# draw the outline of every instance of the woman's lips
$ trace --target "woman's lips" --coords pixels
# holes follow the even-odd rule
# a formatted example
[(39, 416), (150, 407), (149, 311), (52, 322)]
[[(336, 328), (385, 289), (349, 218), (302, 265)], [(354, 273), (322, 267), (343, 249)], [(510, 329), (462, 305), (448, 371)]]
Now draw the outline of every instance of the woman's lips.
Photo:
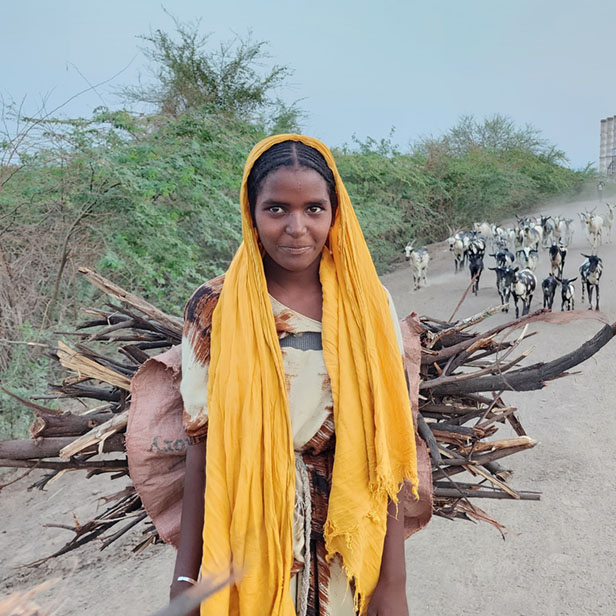
[(280, 249), (290, 254), (295, 255), (300, 255), (305, 253), (311, 250), (313, 248), (310, 246), (280, 246)]

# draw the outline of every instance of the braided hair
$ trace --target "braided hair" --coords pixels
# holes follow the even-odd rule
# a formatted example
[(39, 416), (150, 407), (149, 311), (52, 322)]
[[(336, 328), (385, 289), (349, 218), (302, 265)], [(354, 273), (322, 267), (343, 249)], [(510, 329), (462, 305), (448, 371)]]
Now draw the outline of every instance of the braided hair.
[(288, 140), (275, 144), (261, 155), (254, 164), (247, 179), (247, 192), (251, 216), (254, 223), (256, 199), (263, 183), (269, 174), (282, 167), (299, 167), (312, 169), (319, 173), (326, 183), (332, 208), (332, 221), (335, 214), (338, 201), (335, 184), (334, 176), (321, 153), (314, 148), (299, 141)]

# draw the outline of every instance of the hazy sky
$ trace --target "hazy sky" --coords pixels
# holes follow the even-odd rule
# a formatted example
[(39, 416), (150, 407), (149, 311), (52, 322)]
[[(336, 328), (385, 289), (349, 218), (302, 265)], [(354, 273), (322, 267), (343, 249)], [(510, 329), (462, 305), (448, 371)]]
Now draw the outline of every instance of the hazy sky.
[[(300, 104), (308, 114), (303, 131), (336, 146), (351, 141), (351, 136), (385, 138), (395, 126), (395, 140), (403, 145), (422, 136), (442, 134), (464, 113), (482, 117), (497, 113), (507, 114), (520, 124), (531, 123), (542, 131), (543, 136), (564, 150), (575, 168), (598, 160), (600, 119), (616, 113), (616, 53), (614, 3), (608, 0), (515, 0), (443, 0), (436, 2), (405, 0), (313, 0), (309, 3), (292, 0), (223, 1), (173, 0), (162, 4), (183, 22), (201, 17), (203, 32), (213, 32), (212, 42), (252, 30), (255, 39), (269, 41), (272, 60), (295, 69), (289, 86), (279, 93), (287, 101), (303, 99)], [(119, 106), (113, 87), (133, 83), (145, 66), (137, 36), (157, 27), (171, 32), (175, 26), (158, 1), (141, 0), (0, 0), (0, 94), (19, 100), (25, 95), (30, 112), (42, 97), (48, 96), (48, 108), (61, 103), (90, 84), (104, 81), (130, 65), (114, 82), (78, 98), (64, 108), (65, 113), (87, 115), (98, 105)]]

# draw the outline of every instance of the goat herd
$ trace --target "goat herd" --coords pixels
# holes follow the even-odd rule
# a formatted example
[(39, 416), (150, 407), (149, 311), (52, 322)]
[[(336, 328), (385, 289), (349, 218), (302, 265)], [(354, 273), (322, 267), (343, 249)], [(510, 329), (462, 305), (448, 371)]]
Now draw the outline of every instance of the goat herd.
[[(486, 253), (495, 260), (495, 266), (487, 268), (496, 272), (496, 286), (505, 312), (508, 312), (510, 298), (513, 297), (517, 318), (519, 314), (518, 301), (522, 306), (522, 314), (528, 314), (533, 296), (538, 286), (537, 278), (535, 273), (541, 250), (546, 251), (549, 258), (551, 271), (541, 284), (543, 295), (543, 307), (551, 311), (558, 286), (561, 288), (561, 310), (573, 310), (575, 305), (575, 278), (564, 277), (565, 264), (573, 233), (573, 220), (565, 217), (538, 216), (517, 217), (517, 224), (510, 228), (484, 222), (474, 223), (472, 231), (456, 231), (450, 228), (450, 236), (447, 241), (454, 258), (454, 270), (457, 274), (468, 264), (474, 295), (478, 290)], [(595, 309), (599, 311), (599, 283), (603, 269), (603, 263), (597, 253), (601, 244), (610, 240), (616, 205), (607, 204), (607, 212), (602, 216), (593, 210), (579, 213), (582, 229), (591, 247), (591, 254), (580, 253), (586, 259), (579, 268), (582, 303), (587, 292), (590, 310), (595, 292)], [(427, 284), (427, 272), (430, 256), (426, 247), (415, 248), (411, 241), (405, 248), (405, 254), (411, 266), (415, 290)]]

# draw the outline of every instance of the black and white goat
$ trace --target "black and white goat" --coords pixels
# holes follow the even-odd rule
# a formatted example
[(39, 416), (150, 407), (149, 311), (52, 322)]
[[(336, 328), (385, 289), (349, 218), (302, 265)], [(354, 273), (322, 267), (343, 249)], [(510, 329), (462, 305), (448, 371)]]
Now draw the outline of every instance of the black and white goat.
[(582, 289), (581, 294), (582, 303), (584, 300), (584, 295), (585, 287), (588, 294), (589, 307), (592, 311), (592, 300), (593, 288), (596, 288), (596, 302), (595, 309), (599, 311), (599, 283), (603, 269), (602, 259), (596, 255), (587, 255), (582, 253), (586, 260), (579, 269)]
[(482, 254), (469, 253), (469, 269), (472, 282), (473, 280), (472, 290), (475, 295), (477, 295), (479, 286), (479, 280), (484, 269), (483, 256)]
[(486, 248), (486, 241), (481, 237), (477, 236), (476, 232), (473, 232), (468, 248), (468, 256), (477, 255), (483, 258), (485, 254)]
[(503, 247), (502, 249), (495, 253), (490, 253), (489, 257), (490, 256), (494, 257), (496, 261), (497, 266), (506, 267), (512, 265), (516, 257), (508, 249)]
[(519, 315), (518, 300), (521, 300), (523, 308), (522, 315), (528, 314), (534, 293), (537, 286), (537, 280), (535, 274), (529, 269), (523, 269), (523, 270), (515, 272), (514, 281), (512, 285), (511, 292), (514, 299), (516, 311), (516, 319)]
[(515, 279), (515, 274), (518, 270), (518, 268), (513, 268), (509, 266), (499, 266), (495, 267), (490, 267), (489, 269), (496, 272), (496, 280), (497, 290), (499, 294), (502, 306), (504, 306), (502, 311), (508, 313), (512, 286)]
[(561, 285), (561, 311), (565, 310), (574, 310), (575, 300), (575, 288), (573, 283), (577, 278), (577, 276), (569, 280), (565, 278), (558, 280)]
[(549, 253), (551, 268), (551, 274), (561, 278), (567, 253), (567, 248), (559, 242), (558, 244), (554, 243), (549, 247)]
[(416, 249), (414, 249), (412, 241), (405, 246), (405, 255), (409, 262), (410, 263), (413, 277), (414, 290), (420, 289), (422, 280), (425, 287), (427, 284), (427, 270), (430, 258), (427, 248), (424, 247)]
[(528, 247), (532, 249), (539, 250), (539, 246), (541, 245), (543, 238), (543, 228), (541, 224), (532, 220), (530, 217), (520, 218), (518, 216), (518, 225), (521, 231), (522, 239), (522, 247)]
[(543, 300), (543, 308), (552, 311), (552, 308), (556, 290), (558, 285), (558, 280), (553, 274), (549, 274), (542, 282)]

